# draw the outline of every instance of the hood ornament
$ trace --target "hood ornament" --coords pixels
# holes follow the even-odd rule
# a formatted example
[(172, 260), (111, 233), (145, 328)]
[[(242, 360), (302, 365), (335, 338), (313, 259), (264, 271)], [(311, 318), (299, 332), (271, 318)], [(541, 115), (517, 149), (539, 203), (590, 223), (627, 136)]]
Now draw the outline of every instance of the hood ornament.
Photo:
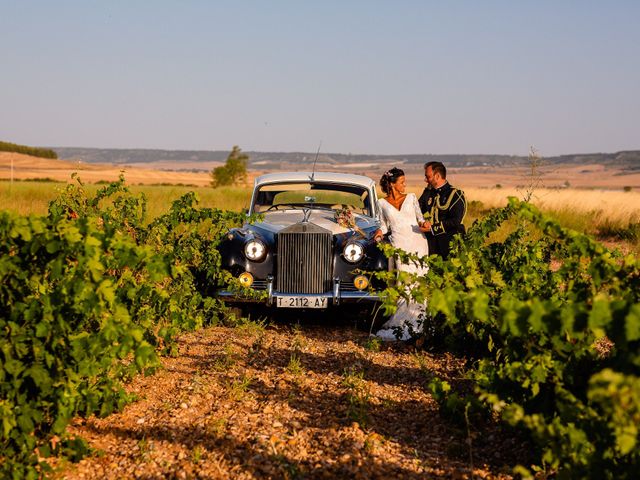
[(303, 209), (303, 218), (302, 222), (304, 223), (308, 223), (309, 222), (309, 218), (313, 209), (306, 207), (304, 208)]

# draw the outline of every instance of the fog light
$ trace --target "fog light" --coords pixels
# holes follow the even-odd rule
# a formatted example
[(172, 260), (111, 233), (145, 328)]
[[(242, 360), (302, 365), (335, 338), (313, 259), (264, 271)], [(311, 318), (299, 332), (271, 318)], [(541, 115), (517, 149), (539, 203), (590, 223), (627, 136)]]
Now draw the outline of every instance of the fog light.
[(242, 272), (244, 273), (240, 274), (238, 278), (241, 285), (246, 288), (250, 287), (253, 283), (253, 276), (248, 272)]
[(369, 281), (367, 277), (360, 275), (359, 275), (354, 278), (354, 286), (359, 290), (363, 290), (367, 288), (369, 284)]

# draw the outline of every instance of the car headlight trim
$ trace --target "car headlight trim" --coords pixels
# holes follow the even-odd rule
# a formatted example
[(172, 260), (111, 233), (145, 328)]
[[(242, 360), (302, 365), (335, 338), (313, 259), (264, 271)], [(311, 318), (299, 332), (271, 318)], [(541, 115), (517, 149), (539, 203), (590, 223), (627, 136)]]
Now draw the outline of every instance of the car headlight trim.
[(361, 243), (351, 241), (346, 244), (343, 250), (343, 255), (346, 260), (351, 263), (356, 263), (360, 261), (364, 256), (364, 248)]
[(267, 251), (265, 244), (259, 239), (254, 238), (246, 242), (244, 249), (244, 253), (247, 258), (252, 261), (258, 261), (262, 260), (265, 256)]

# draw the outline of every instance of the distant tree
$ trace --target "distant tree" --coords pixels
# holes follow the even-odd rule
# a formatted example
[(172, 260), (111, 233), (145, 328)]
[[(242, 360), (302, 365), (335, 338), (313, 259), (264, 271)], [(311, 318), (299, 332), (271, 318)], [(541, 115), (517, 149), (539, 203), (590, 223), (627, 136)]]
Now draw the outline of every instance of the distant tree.
[(16, 144), (8, 142), (0, 141), (0, 151), (11, 152), (19, 153), (38, 157), (45, 158), (57, 159), (58, 157), (56, 152), (50, 149), (47, 149)]
[(246, 181), (248, 160), (249, 159), (248, 155), (244, 154), (238, 146), (234, 146), (228, 157), (224, 166), (214, 168), (211, 173), (212, 178), (211, 185), (215, 188), (220, 186), (231, 185)]

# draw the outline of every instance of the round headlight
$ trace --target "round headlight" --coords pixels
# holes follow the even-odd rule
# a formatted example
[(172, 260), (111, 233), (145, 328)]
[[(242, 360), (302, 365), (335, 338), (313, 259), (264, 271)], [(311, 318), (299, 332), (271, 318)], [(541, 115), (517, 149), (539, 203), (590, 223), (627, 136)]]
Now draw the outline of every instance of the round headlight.
[(351, 263), (355, 263), (360, 261), (364, 255), (364, 250), (363, 246), (359, 243), (355, 242), (349, 242), (344, 246), (343, 254), (346, 260)]
[(248, 241), (245, 245), (244, 250), (245, 256), (250, 260), (254, 261), (258, 261), (262, 259), (266, 254), (266, 247), (263, 242), (257, 239), (253, 239)]

